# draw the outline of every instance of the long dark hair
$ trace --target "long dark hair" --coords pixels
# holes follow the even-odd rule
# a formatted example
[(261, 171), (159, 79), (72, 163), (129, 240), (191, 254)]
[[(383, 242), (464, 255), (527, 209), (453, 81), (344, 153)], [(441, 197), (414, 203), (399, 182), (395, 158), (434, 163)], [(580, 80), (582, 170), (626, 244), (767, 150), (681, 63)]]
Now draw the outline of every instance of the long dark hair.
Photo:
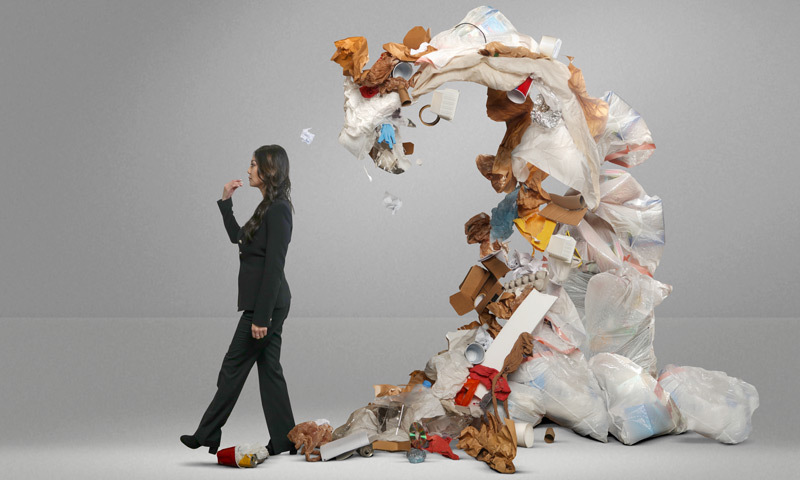
[(271, 204), (276, 200), (281, 198), (287, 200), (294, 211), (290, 196), (291, 184), (289, 176), (290, 169), (288, 156), (285, 150), (279, 145), (266, 145), (257, 149), (254, 154), (259, 177), (266, 188), (263, 201), (258, 205), (253, 215), (243, 228), (246, 242), (250, 242), (261, 224), (263, 216)]

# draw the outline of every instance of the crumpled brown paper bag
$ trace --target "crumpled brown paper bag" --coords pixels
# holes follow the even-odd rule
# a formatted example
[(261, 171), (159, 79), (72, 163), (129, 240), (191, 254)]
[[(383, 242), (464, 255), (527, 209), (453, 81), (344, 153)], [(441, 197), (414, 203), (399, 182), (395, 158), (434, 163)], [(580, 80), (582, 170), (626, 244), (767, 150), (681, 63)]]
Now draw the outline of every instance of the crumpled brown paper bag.
[(369, 59), (368, 52), (368, 47), (366, 37), (350, 37), (336, 41), (334, 44), (337, 49), (331, 60), (343, 67), (343, 75), (350, 76), (354, 79), (358, 78)]
[(459, 436), (458, 448), (462, 449), (468, 454), (478, 460), (486, 462), (491, 468), (501, 473), (515, 473), (515, 468), (513, 461), (516, 455), (516, 445), (515, 436), (508, 424), (504, 423), (491, 413), (487, 413), (486, 419), (479, 430), (471, 426), (466, 427)]
[[(313, 462), (321, 459), (320, 451), (318, 447), (332, 441), (332, 429), (331, 425), (326, 423), (319, 425), (313, 421), (308, 421), (296, 425), (287, 435), (288, 439), (295, 444), (295, 448), (301, 453), (305, 455), (307, 461)], [(316, 458), (311, 456), (316, 454)]]

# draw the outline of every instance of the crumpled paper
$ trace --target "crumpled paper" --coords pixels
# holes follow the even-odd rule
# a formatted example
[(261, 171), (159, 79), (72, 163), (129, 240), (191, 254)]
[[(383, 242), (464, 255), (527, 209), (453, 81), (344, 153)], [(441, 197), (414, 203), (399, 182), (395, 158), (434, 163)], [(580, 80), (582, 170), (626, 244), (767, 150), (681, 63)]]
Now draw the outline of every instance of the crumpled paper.
[(515, 473), (515, 468), (513, 461), (516, 455), (516, 443), (509, 426), (491, 413), (488, 413), (479, 430), (471, 426), (466, 427), (459, 436), (458, 447), (477, 460), (486, 462), (489, 467), (501, 473)]
[(385, 192), (385, 195), (383, 201), (385, 207), (391, 210), (393, 216), (401, 208), (403, 203), (401, 199), (392, 195), (388, 192)]
[(343, 67), (343, 75), (352, 77), (354, 79), (359, 77), (363, 68), (369, 60), (367, 41), (365, 37), (357, 36), (359, 37), (350, 37), (334, 42), (334, 44), (337, 49), (331, 60)]
[(310, 128), (306, 128), (301, 132), (300, 139), (305, 143), (309, 145), (311, 144), (315, 136), (316, 135), (310, 132)]
[(320, 461), (321, 457), (319, 447), (331, 441), (332, 441), (332, 426), (326, 421), (308, 421), (296, 425), (287, 435), (288, 439), (293, 442), (298, 452), (304, 454), (307, 461), (311, 462)]
[(402, 61), (410, 62), (414, 62), (423, 56), (436, 51), (436, 48), (429, 44), (431, 37), (430, 29), (427, 30), (420, 26), (415, 26), (406, 34), (402, 44), (396, 43), (387, 43), (383, 45), (384, 49), (395, 57)]

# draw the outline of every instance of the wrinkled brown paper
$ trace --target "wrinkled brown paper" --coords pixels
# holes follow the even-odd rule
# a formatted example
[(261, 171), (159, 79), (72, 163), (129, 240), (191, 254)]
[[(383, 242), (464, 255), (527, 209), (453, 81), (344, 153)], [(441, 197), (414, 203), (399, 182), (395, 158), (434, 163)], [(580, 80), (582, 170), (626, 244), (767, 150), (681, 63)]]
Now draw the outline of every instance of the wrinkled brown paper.
[(528, 166), (530, 172), (528, 177), (520, 189), (517, 199), (517, 208), (519, 217), (524, 218), (533, 213), (538, 212), (540, 206), (551, 201), (549, 193), (545, 191), (541, 184), (548, 176), (548, 174), (529, 163)]
[[(321, 460), (320, 452), (318, 447), (332, 441), (332, 427), (328, 424), (318, 425), (313, 421), (308, 421), (297, 425), (289, 432), (287, 436), (290, 441), (294, 443), (295, 447), (299, 453), (303, 453), (306, 457), (306, 461), (312, 462)], [(311, 456), (316, 454), (316, 458)]]
[(355, 79), (360, 75), (362, 70), (368, 61), (368, 47), (366, 37), (349, 37), (335, 42), (334, 44), (337, 49), (331, 60), (343, 67), (343, 75), (350, 76)]
[(430, 42), (431, 38), (430, 28), (426, 30), (420, 26), (414, 26), (405, 36), (402, 44), (396, 43), (387, 43), (382, 46), (385, 50), (401, 61), (414, 62), (423, 56), (437, 50), (432, 46), (427, 46), (426, 50), (415, 55), (411, 55), (410, 51), (418, 49), (422, 43)]
[(495, 252), (499, 251), (502, 247), (499, 241), (490, 242), (490, 234), (491, 228), (489, 215), (483, 212), (474, 216), (467, 221), (464, 228), (468, 244), (480, 243), (480, 257), (483, 258)]
[(605, 127), (608, 119), (609, 105), (604, 100), (592, 97), (588, 95), (583, 75), (581, 70), (572, 64), (574, 57), (568, 57), (570, 63), (568, 66), (571, 76), (568, 83), (571, 90), (576, 96), (581, 106), (591, 134), (596, 139), (604, 133)]
[(487, 309), (498, 318), (505, 319), (509, 319), (517, 308), (526, 298), (534, 288), (533, 285), (529, 285), (523, 289), (520, 295), (515, 295), (511, 292), (504, 292), (497, 301), (488, 304)]
[[(517, 183), (512, 174), (512, 159), (511, 152), (521, 141), (523, 135), (532, 122), (530, 115), (533, 105), (532, 99), (528, 97), (523, 104), (517, 104), (508, 99), (507, 92), (493, 89), (487, 87), (487, 100), (486, 104), (487, 116), (492, 120), (506, 123), (506, 132), (499, 146), (495, 156), (482, 155), (482, 163), (478, 163), (479, 170), (490, 181), (497, 192), (509, 193), (515, 188)], [(491, 169), (488, 169), (490, 158), (491, 160)]]
[(497, 41), (486, 44), (484, 48), (478, 51), (481, 55), (495, 57), (529, 58), (533, 59), (546, 58), (550, 58), (546, 55), (534, 52), (533, 52), (523, 46), (513, 47), (509, 47)]
[(463, 449), (466, 453), (480, 461), (484, 461), (493, 469), (501, 473), (515, 473), (515, 468), (513, 461), (516, 455), (516, 443), (513, 435), (508, 425), (504, 423), (497, 417), (487, 412), (487, 419), (481, 424), (480, 431), (471, 426), (466, 427), (459, 436), (458, 448)]

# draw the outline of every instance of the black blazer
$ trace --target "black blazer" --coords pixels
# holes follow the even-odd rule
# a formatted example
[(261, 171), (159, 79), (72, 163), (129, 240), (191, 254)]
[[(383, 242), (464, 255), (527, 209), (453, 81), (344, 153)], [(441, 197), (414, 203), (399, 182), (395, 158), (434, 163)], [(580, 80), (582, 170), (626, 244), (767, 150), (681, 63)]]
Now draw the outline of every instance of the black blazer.
[(284, 273), (285, 258), (291, 238), (292, 228), (292, 216), (290, 204), (284, 199), (277, 199), (270, 205), (262, 218), (262, 222), (251, 242), (247, 243), (244, 238), (244, 230), (238, 224), (233, 214), (231, 198), (217, 201), (229, 237), (232, 243), (238, 243), (239, 248), (240, 266), (238, 281), (238, 310), (253, 310), (253, 324), (262, 327), (271, 327), (272, 313), (275, 308), (282, 308), (290, 306), (291, 294)]

